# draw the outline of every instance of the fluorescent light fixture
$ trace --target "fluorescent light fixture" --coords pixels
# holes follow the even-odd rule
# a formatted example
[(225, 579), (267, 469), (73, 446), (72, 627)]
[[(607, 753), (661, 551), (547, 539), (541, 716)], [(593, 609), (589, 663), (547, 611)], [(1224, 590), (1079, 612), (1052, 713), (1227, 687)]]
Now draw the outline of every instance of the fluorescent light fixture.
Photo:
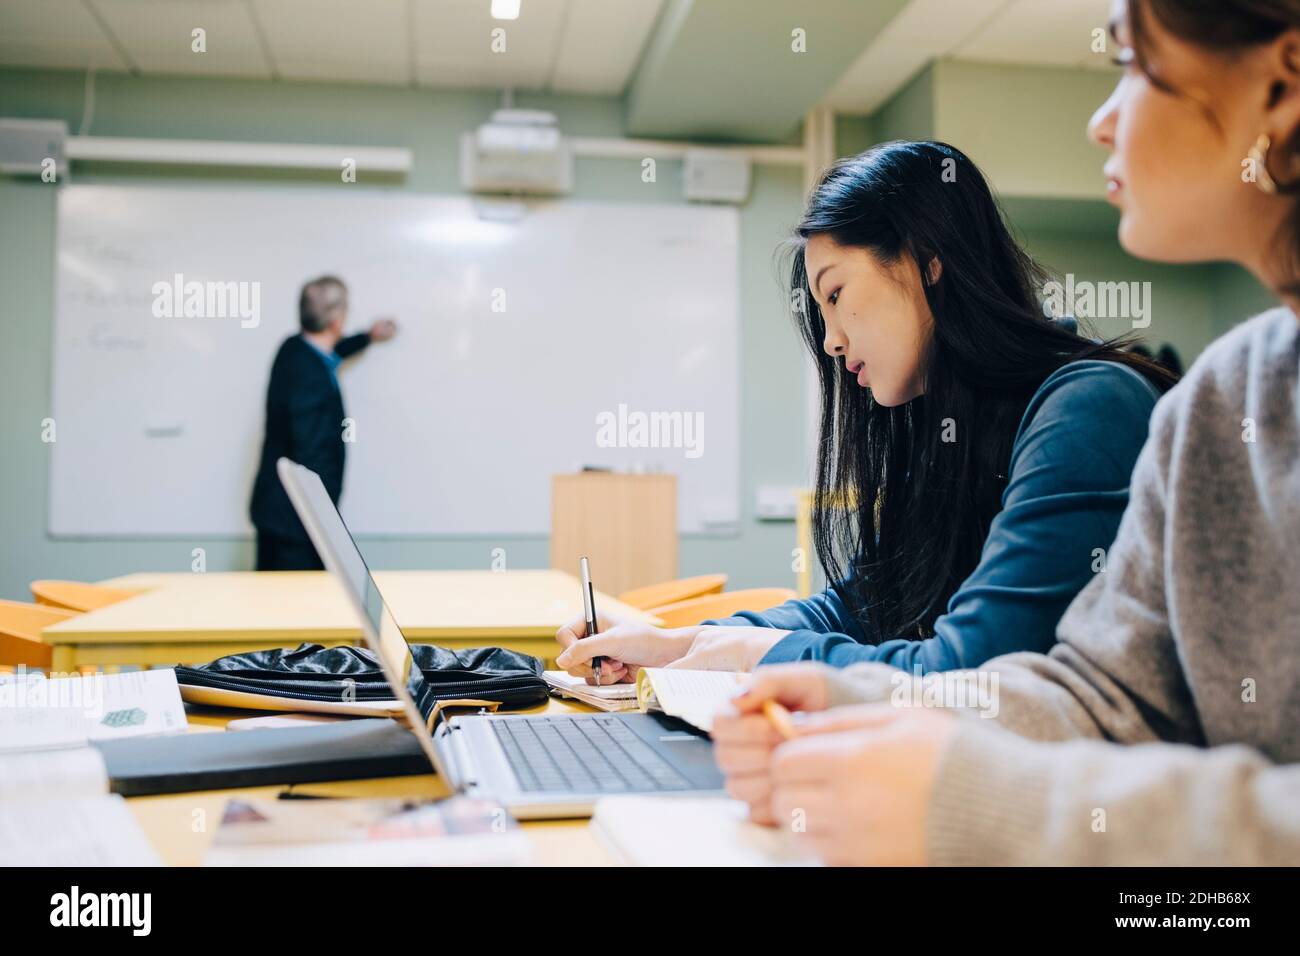
[(491, 0), (491, 16), (496, 19), (505, 20), (513, 20), (518, 18), (520, 11), (520, 0)]
[(405, 175), (412, 167), (413, 159), (411, 149), (396, 147), (329, 146), (310, 144), (244, 143), (234, 142), (158, 139), (141, 139), (92, 136), (72, 136), (67, 139), (65, 149), (69, 159), (81, 161), (144, 163), (166, 165), (190, 165), (339, 170), (345, 159), (352, 160), (360, 171)]

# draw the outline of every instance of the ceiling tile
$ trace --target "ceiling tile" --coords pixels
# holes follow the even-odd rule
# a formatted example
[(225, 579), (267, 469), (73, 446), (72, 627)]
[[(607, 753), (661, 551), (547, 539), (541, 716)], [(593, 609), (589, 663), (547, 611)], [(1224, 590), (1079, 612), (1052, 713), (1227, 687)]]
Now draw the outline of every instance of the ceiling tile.
[(0, 0), (0, 64), (43, 68), (127, 70), (127, 64), (81, 0)]
[(277, 73), (285, 78), (353, 82), (407, 84), (412, 78), (407, 0), (254, 0), (253, 9)]
[(958, 58), (1001, 63), (1108, 69), (1113, 52), (1093, 53), (1091, 47), (1093, 30), (1107, 27), (1111, 7), (1110, 0), (1013, 0), (953, 52)]
[[(544, 90), (552, 72), (568, 0), (522, 0), (520, 17), (512, 21), (499, 21), (491, 17), (489, 0), (414, 0), (416, 66), (417, 80), (423, 85), (452, 88), (492, 88), (504, 86), (529, 90)], [(491, 49), (492, 31), (499, 27), (505, 31), (506, 50), (495, 54)]]
[[(226, 75), (271, 78), (271, 70), (261, 49), (254, 24), (244, 0), (88, 0), (100, 14), (127, 53), (144, 73), (169, 73)], [(196, 27), (206, 30), (206, 53), (191, 52), (192, 32)]]
[(560, 42), (550, 86), (553, 91), (594, 95), (621, 95), (628, 83), (664, 5), (664, 0), (621, 0), (617, 4), (605, 0), (572, 0)]
[(841, 112), (853, 114), (871, 114), (930, 61), (948, 54), (1002, 8), (1009, 0), (965, 0), (955, 7), (950, 0), (911, 0), (908, 6), (889, 22), (838, 80), (825, 99), (825, 104)]
[[(624, 95), (668, 0), (523, 0), (518, 21), (496, 21), (489, 14), (490, 0), (0, 0), (0, 63), (45, 68), (139, 69), (146, 74), (186, 73), (404, 85), (413, 81), (432, 87), (537, 90), (611, 96)], [(1106, 68), (1110, 56), (1090, 53), (1091, 30), (1105, 25), (1110, 0), (962, 0), (912, 0), (841, 77), (824, 100), (841, 111), (871, 111), (931, 58), (948, 56), (994, 62)], [(191, 53), (191, 30), (200, 26), (207, 30), (208, 52)], [(506, 52), (492, 53), (489, 35), (495, 26), (506, 30)], [(759, 16), (759, 7), (745, 7), (746, 24)]]

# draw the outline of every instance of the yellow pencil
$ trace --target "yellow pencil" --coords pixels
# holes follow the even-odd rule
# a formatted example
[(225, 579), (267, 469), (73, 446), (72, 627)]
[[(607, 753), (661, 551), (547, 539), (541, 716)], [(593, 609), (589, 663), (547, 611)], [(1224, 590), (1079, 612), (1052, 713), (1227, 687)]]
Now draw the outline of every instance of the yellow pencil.
[(773, 700), (765, 700), (762, 706), (763, 713), (769, 722), (785, 740), (792, 740), (798, 735), (790, 713), (785, 707)]

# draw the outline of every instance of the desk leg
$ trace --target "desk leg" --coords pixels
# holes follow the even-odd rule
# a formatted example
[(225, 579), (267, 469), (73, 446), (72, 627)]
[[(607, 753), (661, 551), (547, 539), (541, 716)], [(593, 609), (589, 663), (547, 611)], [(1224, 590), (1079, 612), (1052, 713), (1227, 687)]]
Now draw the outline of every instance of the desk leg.
[(51, 671), (63, 674), (75, 673), (76, 649), (74, 645), (60, 644), (54, 646), (52, 650)]

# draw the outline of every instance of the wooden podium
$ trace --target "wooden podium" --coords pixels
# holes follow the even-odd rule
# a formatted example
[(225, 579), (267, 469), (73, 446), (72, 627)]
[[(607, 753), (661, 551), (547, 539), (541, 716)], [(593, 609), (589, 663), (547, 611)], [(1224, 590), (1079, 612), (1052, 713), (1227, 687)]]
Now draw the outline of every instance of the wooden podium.
[(553, 475), (550, 567), (577, 575), (580, 556), (589, 557), (595, 588), (610, 594), (678, 577), (678, 541), (675, 475), (658, 474), (624, 474), (599, 472)]

